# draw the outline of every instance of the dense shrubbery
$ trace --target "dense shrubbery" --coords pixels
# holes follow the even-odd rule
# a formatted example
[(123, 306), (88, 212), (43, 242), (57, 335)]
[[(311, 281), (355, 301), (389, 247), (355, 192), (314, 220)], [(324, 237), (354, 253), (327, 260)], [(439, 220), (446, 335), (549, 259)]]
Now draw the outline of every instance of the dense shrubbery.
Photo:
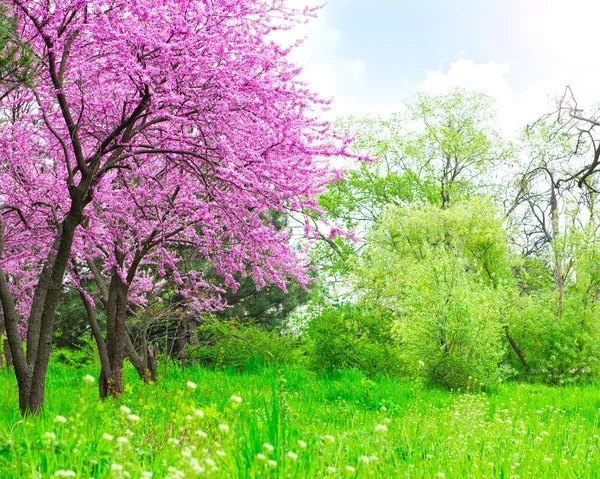
[(509, 354), (510, 361), (519, 373), (518, 378), (522, 380), (531, 380), (554, 384), (561, 384), (575, 382), (589, 382), (597, 379), (600, 374), (600, 325), (596, 319), (600, 312), (596, 306), (591, 310), (585, 307), (581, 297), (575, 294), (567, 295), (564, 300), (561, 318), (557, 322), (556, 313), (551, 306), (556, 301), (551, 291), (537, 292), (536, 297), (521, 298), (521, 307), (511, 319), (510, 331), (517, 342), (526, 361), (526, 368), (514, 353)]
[(326, 308), (311, 318), (306, 329), (308, 364), (317, 371), (325, 371), (330, 372), (338, 369), (357, 368), (369, 376), (381, 374), (392, 376), (400, 376), (406, 371), (400, 355), (400, 350), (392, 336), (391, 328), (392, 324), (389, 317), (383, 317), (368, 309), (347, 304), (336, 307)]
[(361, 301), (377, 304), (379, 310), (393, 318), (393, 333), (398, 342), (400, 354), (414, 375), (421, 378), (428, 384), (451, 388), (478, 388), (494, 382), (505, 374), (504, 369), (499, 367), (503, 354), (502, 306), (510, 274), (506, 236), (493, 204), (477, 200), (445, 210), (434, 206), (416, 209), (392, 208), (387, 210), (380, 225), (372, 233), (370, 243), (355, 274), (355, 283)]
[(208, 321), (198, 328), (197, 335), (197, 345), (189, 347), (186, 355), (187, 361), (197, 361), (203, 364), (219, 369), (230, 367), (238, 369), (247, 369), (257, 366), (298, 364), (302, 363), (304, 351), (298, 338), (290, 334), (280, 334), (277, 329), (267, 330), (258, 326), (241, 323), (235, 319), (227, 321)]

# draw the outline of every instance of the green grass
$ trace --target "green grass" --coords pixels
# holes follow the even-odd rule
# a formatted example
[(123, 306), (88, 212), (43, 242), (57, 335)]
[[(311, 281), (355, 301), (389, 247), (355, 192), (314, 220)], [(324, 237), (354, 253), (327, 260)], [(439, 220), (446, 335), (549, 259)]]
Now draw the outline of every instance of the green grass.
[[(163, 367), (160, 382), (146, 387), (127, 369), (127, 390), (121, 400), (98, 402), (96, 385), (82, 381), (85, 374), (97, 375), (95, 367), (77, 369), (53, 362), (50, 370), (45, 412), (39, 417), (22, 419), (17, 411), (16, 386), (12, 373), (0, 370), (0, 478), (68, 477), (72, 470), (80, 478), (150, 477), (143, 471), (152, 472), (154, 478), (188, 478), (210, 476), (217, 478), (331, 477), (492, 478), (593, 478), (599, 476), (600, 388), (596, 386), (553, 388), (533, 385), (503, 384), (492, 394), (473, 395), (423, 389), (413, 384), (391, 380), (369, 381), (356, 371), (346, 371), (325, 379), (298, 368), (282, 371), (264, 370), (249, 374), (210, 371), (200, 368), (179, 369), (173, 365)], [(241, 405), (230, 399), (233, 394), (243, 397)], [(122, 411), (125, 404), (140, 420)], [(185, 385), (189, 380), (198, 386), (194, 389)]]

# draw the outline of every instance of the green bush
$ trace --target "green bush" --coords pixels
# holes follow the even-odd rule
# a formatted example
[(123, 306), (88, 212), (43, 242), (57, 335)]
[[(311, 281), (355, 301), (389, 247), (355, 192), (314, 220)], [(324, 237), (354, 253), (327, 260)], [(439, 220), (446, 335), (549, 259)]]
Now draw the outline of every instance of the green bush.
[(509, 354), (510, 361), (519, 372), (519, 379), (554, 384), (593, 382), (600, 376), (600, 324), (597, 320), (600, 310), (598, 305), (584, 303), (579, 295), (574, 292), (568, 292), (563, 301), (563, 307), (559, 319), (553, 306), (556, 302), (554, 291), (538, 292), (537, 298), (522, 298), (521, 311), (515, 316), (510, 325), (511, 334), (522, 352), (527, 365), (527, 370), (515, 354)]
[(302, 342), (299, 338), (291, 334), (282, 334), (276, 329), (269, 331), (259, 326), (245, 324), (234, 319), (226, 321), (209, 321), (200, 326), (197, 331), (197, 346), (189, 345), (186, 354), (187, 361), (198, 362), (217, 369), (224, 369), (230, 367), (240, 370), (246, 370), (267, 365), (279, 365), (298, 364), (302, 363), (304, 354)]
[(88, 367), (96, 362), (98, 357), (98, 350), (95, 341), (89, 337), (87, 338), (81, 338), (79, 344), (66, 347), (56, 348), (53, 353), (54, 359), (58, 362), (74, 368), (79, 368)]
[(489, 386), (511, 373), (500, 366), (505, 352), (503, 341), (503, 297), (515, 287), (511, 283), (510, 257), (506, 232), (502, 224), (502, 218), (493, 204), (483, 199), (476, 199), (444, 210), (434, 206), (415, 208), (388, 207), (379, 225), (372, 231), (369, 243), (355, 269), (353, 281), (360, 301), (392, 316), (393, 331), (402, 358), (412, 375), (430, 385), (453, 389), (476, 389)]
[(335, 307), (326, 308), (319, 314), (310, 319), (306, 331), (308, 342), (307, 348), (309, 365), (316, 370), (330, 372), (341, 369), (355, 368), (370, 376), (382, 374), (392, 376), (401, 376), (404, 372), (404, 368), (400, 358), (400, 352), (393, 340), (391, 333), (391, 321), (367, 309), (348, 304)]

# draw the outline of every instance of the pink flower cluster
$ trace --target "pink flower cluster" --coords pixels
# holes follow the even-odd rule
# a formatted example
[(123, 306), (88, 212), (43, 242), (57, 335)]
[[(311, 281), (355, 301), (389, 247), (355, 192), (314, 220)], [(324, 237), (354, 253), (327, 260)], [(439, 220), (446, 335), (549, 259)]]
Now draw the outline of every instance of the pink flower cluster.
[[(300, 69), (286, 59), (290, 51), (271, 41), (273, 31), (288, 29), (315, 16), (315, 9), (293, 10), (282, 0), (0, 0), (17, 14), (19, 36), (29, 44), (39, 59), (33, 81), (8, 93), (0, 106), (0, 196), (3, 243), (0, 265), (7, 274), (22, 318), (26, 318), (44, 261), (57, 249), (56, 236), (74, 200), (76, 187), (89, 181), (83, 217), (73, 240), (69, 279), (77, 286), (91, 260), (98, 262), (107, 278), (116, 271), (128, 286), (131, 300), (143, 305), (148, 294), (157, 294), (169, 274), (192, 305), (200, 311), (221, 308), (219, 293), (223, 285), (236, 287), (235, 273), (250, 274), (259, 288), (273, 282), (284, 290), (291, 279), (306, 285), (308, 264), (303, 254), (290, 248), (288, 231), (276, 228), (271, 219), (272, 211), (307, 215), (320, 211), (314, 197), (340, 175), (329, 167), (327, 157), (347, 155), (348, 139), (333, 138), (329, 124), (318, 117), (329, 106), (298, 79)], [(223, 279), (223, 284), (210, 284), (202, 268), (211, 265)], [(203, 267), (185, 260), (189, 250), (201, 254)], [(307, 220), (306, 234), (310, 240), (314, 231)]]

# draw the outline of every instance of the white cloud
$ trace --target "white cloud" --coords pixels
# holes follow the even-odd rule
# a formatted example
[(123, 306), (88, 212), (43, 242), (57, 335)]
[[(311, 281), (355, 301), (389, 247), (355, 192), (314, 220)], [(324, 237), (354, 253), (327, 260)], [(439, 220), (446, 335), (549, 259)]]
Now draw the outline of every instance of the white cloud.
[[(566, 85), (571, 85), (580, 104), (587, 108), (600, 99), (600, 85), (597, 81), (597, 73), (600, 69), (600, 60), (597, 61), (594, 22), (600, 15), (600, 2), (594, 0), (542, 0), (525, 0), (517, 2), (517, 15), (526, 39), (523, 48), (537, 65), (560, 65), (550, 74), (536, 76), (542, 81), (531, 81), (517, 92), (509, 81), (508, 76), (514, 69), (523, 77), (522, 65), (496, 62), (474, 63), (465, 51), (461, 51), (454, 62), (435, 71), (424, 72), (424, 81), (414, 90), (434, 93), (443, 93), (457, 86), (489, 94), (497, 99), (499, 120), (504, 133), (512, 136), (516, 131), (554, 108), (556, 98), (562, 94)], [(327, 6), (320, 11), (317, 19), (278, 36), (282, 43), (287, 44), (301, 37), (307, 38), (291, 55), (292, 60), (303, 67), (302, 77), (321, 97), (334, 99), (330, 117), (350, 115), (379, 114), (384, 115), (401, 109), (409, 86), (407, 77), (400, 77), (397, 93), (368, 90), (366, 60), (342, 53), (341, 45), (344, 35), (352, 33), (342, 31), (334, 26)], [(306, 4), (313, 5), (321, 4), (323, 0), (287, 0), (289, 6), (303, 8)]]
[[(508, 82), (507, 77), (511, 69), (510, 64), (491, 61), (486, 63), (478, 64), (470, 60), (462, 58), (450, 65), (446, 72), (441, 70), (427, 72), (425, 80), (416, 90), (434, 94), (441, 94), (446, 93), (455, 87), (459, 87), (488, 94), (497, 100), (499, 122), (502, 130), (507, 136), (514, 136), (519, 129), (534, 121), (542, 115), (553, 111), (556, 105), (556, 99), (561, 96), (567, 84), (572, 84), (573, 74), (561, 74), (540, 82), (530, 82), (522, 93), (517, 93)], [(589, 87), (574, 91), (582, 105), (593, 98), (593, 92)]]

